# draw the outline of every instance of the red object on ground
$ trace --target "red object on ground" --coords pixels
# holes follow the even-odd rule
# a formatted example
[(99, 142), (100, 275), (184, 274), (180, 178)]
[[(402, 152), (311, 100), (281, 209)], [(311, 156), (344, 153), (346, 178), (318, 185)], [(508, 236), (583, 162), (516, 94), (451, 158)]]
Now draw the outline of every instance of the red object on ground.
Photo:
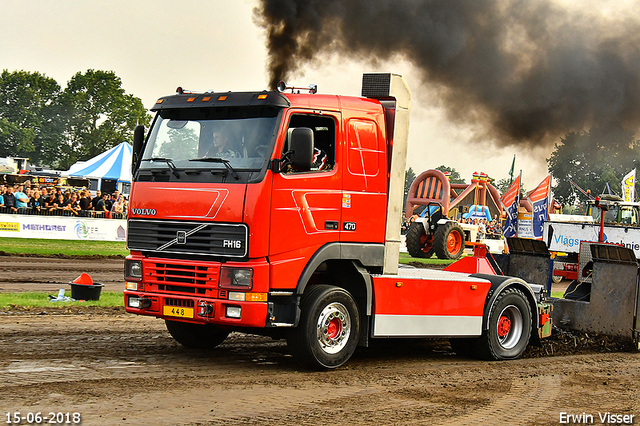
[(80, 276), (75, 279), (75, 280), (71, 282), (75, 284), (89, 285), (93, 285), (93, 281), (89, 274), (83, 272)]

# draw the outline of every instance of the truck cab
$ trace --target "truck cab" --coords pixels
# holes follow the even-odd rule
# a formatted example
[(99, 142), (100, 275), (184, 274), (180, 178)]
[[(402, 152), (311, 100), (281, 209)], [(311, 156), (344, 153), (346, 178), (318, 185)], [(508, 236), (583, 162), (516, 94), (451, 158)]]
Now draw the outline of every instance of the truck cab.
[[(161, 318), (174, 338), (186, 347), (211, 348), (221, 344), (232, 330), (285, 338), (295, 359), (313, 368), (336, 368), (348, 360), (358, 345), (367, 345), (370, 338), (434, 336), (477, 339), (480, 352), (497, 360), (518, 357), (527, 346), (532, 328), (537, 328), (541, 286), (532, 287), (520, 279), (475, 277), (458, 269), (448, 273), (409, 271), (399, 275), (398, 262), (411, 93), (401, 76), (390, 74), (364, 74), (361, 97), (324, 95), (282, 85), (279, 91), (250, 92), (194, 93), (179, 89), (176, 94), (158, 99), (152, 110), (157, 114), (147, 134), (140, 126), (135, 131), (127, 244), (130, 253), (125, 262), (125, 307), (127, 312)], [(468, 263), (475, 272), (493, 272), (484, 260)], [(497, 335), (499, 325), (505, 334)]]

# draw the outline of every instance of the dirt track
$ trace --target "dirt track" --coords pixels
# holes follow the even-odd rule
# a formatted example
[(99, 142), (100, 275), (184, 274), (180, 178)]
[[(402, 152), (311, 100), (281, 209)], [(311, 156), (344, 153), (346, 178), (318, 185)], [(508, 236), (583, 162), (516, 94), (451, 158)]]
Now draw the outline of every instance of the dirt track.
[[(170, 338), (161, 320), (124, 314), (121, 310), (81, 310), (84, 314), (62, 315), (51, 309), (41, 315), (13, 311), (0, 313), (0, 404), (3, 423), (7, 412), (80, 412), (85, 425), (263, 424), (284, 425), (370, 424), (383, 425), (463, 425), (467, 424), (560, 425), (560, 413), (593, 415), (594, 424), (601, 424), (597, 413), (634, 414), (634, 424), (640, 424), (640, 353), (607, 351), (618, 349), (614, 343), (577, 335), (566, 335), (547, 342), (544, 348), (528, 351), (525, 359), (508, 362), (483, 362), (456, 357), (445, 340), (391, 340), (370, 348), (360, 348), (345, 367), (329, 372), (310, 372), (300, 369), (290, 356), (284, 342), (233, 333), (223, 345), (210, 353), (183, 349)], [(71, 261), (70, 265), (92, 267), (97, 276), (105, 261), (84, 262)], [(60, 259), (39, 260), (38, 268), (58, 268)], [(108, 274), (99, 280), (121, 280), (121, 264)], [(10, 264), (0, 262), (0, 273), (10, 269)], [(61, 269), (58, 273), (62, 284), (69, 281)], [(1, 292), (13, 284), (3, 281)], [(30, 283), (37, 287), (49, 283)], [(554, 352), (555, 356), (540, 356)]]
[(119, 258), (92, 258), (88, 259), (76, 258), (64, 258), (52, 257), (48, 258), (17, 256), (0, 256), (0, 292), (11, 292), (30, 291), (49, 292), (56, 293), (61, 288), (70, 289), (69, 283), (79, 276), (83, 272), (89, 274), (95, 282), (104, 283), (103, 291), (123, 291), (124, 287), (123, 273), (124, 269), (124, 260)]

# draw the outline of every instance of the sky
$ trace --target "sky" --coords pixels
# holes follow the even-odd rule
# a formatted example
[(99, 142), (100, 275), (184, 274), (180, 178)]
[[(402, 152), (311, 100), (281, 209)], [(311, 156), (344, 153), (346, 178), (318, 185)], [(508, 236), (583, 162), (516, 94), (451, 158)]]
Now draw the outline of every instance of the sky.
[[(267, 89), (268, 77), (264, 30), (253, 21), (253, 10), (258, 1), (246, 0), (192, 0), (188, 1), (164, 0), (0, 0), (0, 69), (39, 72), (54, 79), (63, 87), (74, 74), (90, 69), (114, 71), (121, 79), (124, 91), (142, 99), (144, 106), (151, 109), (157, 98), (174, 93), (177, 86), (196, 91), (250, 91)], [(534, 148), (509, 146), (500, 148), (490, 140), (480, 138), (471, 126), (449, 121), (431, 90), (418, 76), (418, 71), (406, 60), (381, 61), (374, 66), (351, 58), (332, 55), (320, 64), (306, 67), (287, 84), (306, 86), (317, 83), (319, 93), (360, 95), (361, 75), (367, 72), (392, 72), (404, 75), (413, 94), (408, 155), (408, 165), (417, 173), (443, 165), (455, 168), (468, 183), (474, 171), (484, 172), (496, 179), (506, 178), (515, 154), (517, 170), (522, 170), (525, 189), (533, 189), (547, 174), (546, 158), (551, 154), (552, 146)]]

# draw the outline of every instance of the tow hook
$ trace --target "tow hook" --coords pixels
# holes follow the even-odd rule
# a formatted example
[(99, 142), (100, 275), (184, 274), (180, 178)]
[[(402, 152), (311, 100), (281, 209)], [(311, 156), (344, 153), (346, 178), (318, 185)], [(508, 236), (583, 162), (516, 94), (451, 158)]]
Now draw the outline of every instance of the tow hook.
[(198, 314), (198, 315), (203, 317), (207, 317), (212, 315), (214, 311), (214, 304), (203, 300), (200, 300), (198, 304), (199, 309)]

